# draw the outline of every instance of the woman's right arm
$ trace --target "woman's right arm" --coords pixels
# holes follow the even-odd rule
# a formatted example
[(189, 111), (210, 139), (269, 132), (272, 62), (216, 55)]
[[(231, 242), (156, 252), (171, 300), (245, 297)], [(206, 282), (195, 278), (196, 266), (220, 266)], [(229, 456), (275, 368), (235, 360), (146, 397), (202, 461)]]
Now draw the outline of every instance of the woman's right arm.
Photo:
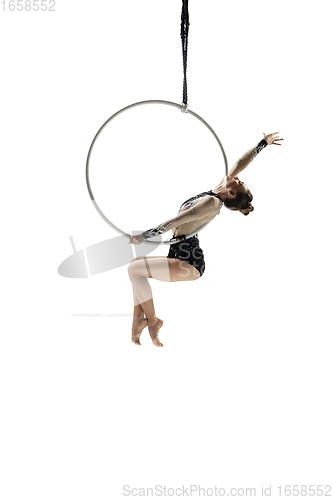
[[(233, 166), (229, 171), (228, 176), (231, 177), (235, 177), (249, 165), (252, 161), (259, 153), (265, 147), (272, 144), (277, 145), (282, 145), (275, 141), (280, 141), (284, 139), (278, 137), (278, 132), (275, 133), (266, 135), (267, 134), (263, 134), (264, 138), (254, 147), (248, 151), (240, 158), (236, 162)], [(223, 185), (227, 177), (224, 177), (220, 182), (218, 186)]]
[(231, 169), (229, 173), (230, 177), (235, 177), (249, 165), (252, 161), (259, 153), (262, 149), (268, 145), (282, 145), (274, 141), (280, 141), (284, 139), (278, 137), (278, 132), (270, 134), (266, 135), (264, 132), (264, 137), (256, 146), (245, 153), (234, 165)]
[(139, 244), (148, 239), (154, 236), (162, 234), (170, 230), (174, 229), (178, 226), (185, 223), (190, 222), (201, 219), (205, 217), (211, 213), (212, 209), (212, 204), (210, 198), (205, 198), (197, 202), (196, 202), (192, 209), (191, 206), (185, 210), (181, 212), (175, 217), (166, 221), (154, 228), (152, 228), (138, 235), (132, 236), (130, 239), (130, 243)]

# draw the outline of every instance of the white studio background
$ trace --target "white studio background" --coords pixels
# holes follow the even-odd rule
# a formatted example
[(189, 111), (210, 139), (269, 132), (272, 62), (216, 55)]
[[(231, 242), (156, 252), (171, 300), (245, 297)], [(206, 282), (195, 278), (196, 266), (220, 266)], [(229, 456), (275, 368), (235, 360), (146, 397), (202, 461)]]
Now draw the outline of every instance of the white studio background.
[[(189, 106), (212, 125), (222, 141), (231, 165), (267, 133), (279, 131), (284, 145), (265, 148), (241, 176), (253, 193), (255, 210), (248, 217), (222, 209), (220, 214), (199, 236), (206, 260), (205, 276), (195, 282), (168, 284), (151, 280), (157, 315), (165, 320), (160, 335), (164, 348), (155, 348), (144, 331), (140, 349), (131, 343), (132, 292), (126, 266), (82, 281), (59, 277), (57, 267), (72, 251), (69, 236), (73, 236), (77, 250), (118, 235), (99, 217), (89, 198), (85, 182), (85, 161), (90, 144), (99, 127), (117, 110), (136, 101), (159, 98), (180, 103), (182, 94), (182, 69), (180, 36), (181, 0), (56, 1), (55, 12), (0, 11), (1, 75), (2, 256), (1, 395), (1, 498), (5, 500), (33, 499), (103, 500), (123, 497), (123, 486), (141, 487), (194, 485), (245, 488), (271, 485), (277, 497), (277, 485), (332, 485), (332, 423), (331, 390), (332, 371), (331, 282), (332, 99), (330, 2), (290, 1), (286, 2), (191, 0), (188, 69)], [(189, 196), (214, 187), (225, 173), (205, 160), (205, 147), (200, 151), (200, 130), (186, 139), (184, 149), (162, 142), (161, 159), (154, 149), (159, 181), (137, 183), (138, 196), (161, 196), (152, 209), (150, 227), (176, 214), (181, 203)], [(132, 176), (145, 165), (128, 138), (126, 176), (116, 168), (105, 181), (113, 183), (113, 192), (123, 195), (122, 211), (131, 225), (131, 214), (140, 210), (133, 200)], [(148, 134), (142, 134), (143, 150), (151, 151)], [(172, 120), (161, 125), (162, 140)], [(151, 126), (142, 109), (142, 127)], [(166, 255), (166, 246), (153, 252)]]

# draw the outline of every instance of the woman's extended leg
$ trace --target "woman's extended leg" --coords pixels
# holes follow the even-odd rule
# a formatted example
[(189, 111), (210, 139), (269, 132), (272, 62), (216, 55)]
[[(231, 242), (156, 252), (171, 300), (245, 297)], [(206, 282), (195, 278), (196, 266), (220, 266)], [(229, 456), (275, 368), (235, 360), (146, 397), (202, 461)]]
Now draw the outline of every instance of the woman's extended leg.
[[(148, 282), (148, 278), (152, 278), (167, 282), (196, 280), (200, 275), (199, 271), (189, 264), (178, 259), (170, 259), (166, 257), (151, 257), (149, 258), (135, 259), (129, 266), (128, 271), (133, 287), (134, 303), (135, 307), (140, 305), (148, 321), (148, 326), (150, 335), (154, 344), (162, 347), (162, 345), (158, 338), (158, 332), (164, 322), (156, 317), (151, 288)], [(136, 309), (135, 312), (140, 315), (141, 313), (139, 309)], [(134, 341), (138, 344), (138, 338), (135, 339)]]

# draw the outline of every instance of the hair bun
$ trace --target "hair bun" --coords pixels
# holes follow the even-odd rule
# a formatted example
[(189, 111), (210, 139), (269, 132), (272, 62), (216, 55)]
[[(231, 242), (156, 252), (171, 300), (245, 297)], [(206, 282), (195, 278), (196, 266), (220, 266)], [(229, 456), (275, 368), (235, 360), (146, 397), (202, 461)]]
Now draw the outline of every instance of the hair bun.
[(255, 209), (251, 203), (252, 202), (247, 202), (245, 206), (239, 209), (240, 212), (246, 216), (247, 215)]

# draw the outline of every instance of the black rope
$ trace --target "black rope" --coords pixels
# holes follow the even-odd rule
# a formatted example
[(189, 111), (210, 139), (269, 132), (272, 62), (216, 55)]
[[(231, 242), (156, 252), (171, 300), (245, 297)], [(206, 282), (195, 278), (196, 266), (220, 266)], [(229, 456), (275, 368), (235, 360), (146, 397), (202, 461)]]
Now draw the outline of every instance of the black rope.
[(188, 105), (187, 82), (187, 64), (188, 42), (188, 36), (190, 23), (189, 23), (188, 0), (181, 0), (183, 1), (181, 17), (181, 35), (182, 45), (183, 67), (183, 75), (184, 73), (183, 82), (183, 104)]

